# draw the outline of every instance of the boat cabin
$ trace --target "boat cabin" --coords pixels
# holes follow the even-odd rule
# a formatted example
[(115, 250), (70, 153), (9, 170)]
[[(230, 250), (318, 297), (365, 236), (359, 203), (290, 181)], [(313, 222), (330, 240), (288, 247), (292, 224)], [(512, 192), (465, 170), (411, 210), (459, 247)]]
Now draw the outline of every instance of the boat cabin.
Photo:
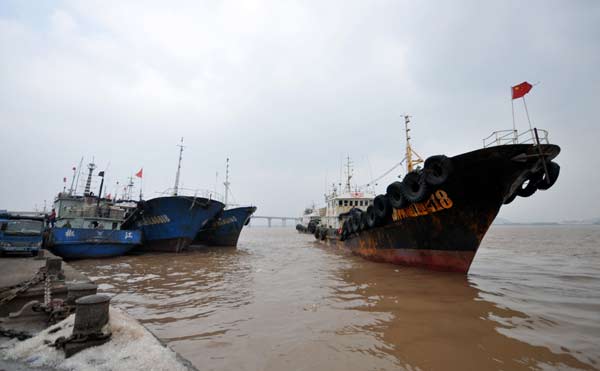
[(115, 205), (111, 200), (90, 196), (77, 196), (66, 193), (59, 193), (54, 203), (54, 207), (57, 214), (56, 227), (76, 228), (105, 229), (114, 230), (119, 228), (126, 216), (126, 212), (125, 208)]

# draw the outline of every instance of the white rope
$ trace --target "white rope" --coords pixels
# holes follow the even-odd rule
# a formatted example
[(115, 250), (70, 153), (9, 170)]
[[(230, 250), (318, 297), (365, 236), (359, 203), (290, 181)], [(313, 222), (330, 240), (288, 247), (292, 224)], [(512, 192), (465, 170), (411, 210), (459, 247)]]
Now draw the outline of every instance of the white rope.
[(363, 186), (363, 187), (367, 187), (377, 183), (380, 180), (391, 173), (393, 171), (403, 164), (405, 162), (406, 158), (403, 159), (403, 160), (396, 164), (391, 168), (381, 175), (375, 179), (372, 180), (368, 183)]

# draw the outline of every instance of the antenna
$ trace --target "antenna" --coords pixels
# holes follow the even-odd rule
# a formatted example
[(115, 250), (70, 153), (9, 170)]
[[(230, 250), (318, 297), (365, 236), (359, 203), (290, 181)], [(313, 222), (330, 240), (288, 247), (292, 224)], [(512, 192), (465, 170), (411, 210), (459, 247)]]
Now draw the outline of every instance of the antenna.
[[(410, 136), (410, 130), (408, 126), (409, 125), (411, 116), (407, 115), (403, 115), (405, 121), (406, 143), (406, 157), (405, 155), (407, 169), (407, 173), (413, 171), (415, 165), (417, 165), (423, 162), (422, 158), (414, 151), (412, 149), (410, 142), (411, 137)], [(413, 154), (416, 157), (413, 161)]]
[(77, 176), (75, 182), (75, 188), (74, 188), (72, 193), (75, 194), (76, 194), (79, 183), (79, 179), (82, 167), (83, 161), (83, 155), (77, 168)]
[(75, 167), (72, 168), (73, 174), (70, 188), (69, 189), (69, 195), (71, 195), (73, 194), (73, 190), (76, 174), (76, 172), (77, 168)]
[(180, 147), (180, 150), (178, 163), (178, 167), (177, 169), (175, 183), (174, 187), (173, 196), (177, 196), (178, 195), (179, 181), (180, 177), (180, 173), (182, 157), (183, 147), (184, 149), (183, 142), (183, 137), (181, 137), (181, 141), (179, 145), (176, 146)]
[(115, 203), (118, 199), (119, 182), (117, 179), (115, 186), (114, 197), (114, 198)]
[(226, 207), (228, 203), (229, 185), (230, 187), (229, 176), (229, 158), (227, 158), (226, 161), (226, 178), (224, 183), (223, 183), (225, 187), (225, 194), (224, 203)]

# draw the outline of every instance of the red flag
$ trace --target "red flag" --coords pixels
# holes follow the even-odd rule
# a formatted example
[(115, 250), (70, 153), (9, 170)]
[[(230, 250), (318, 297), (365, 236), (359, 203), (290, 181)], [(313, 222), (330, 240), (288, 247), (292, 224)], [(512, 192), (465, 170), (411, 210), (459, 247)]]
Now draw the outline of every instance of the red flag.
[(522, 82), (522, 83), (512, 87), (512, 100), (517, 99), (522, 97), (531, 91), (532, 85), (527, 82)]
[(136, 177), (141, 178), (143, 177), (143, 168), (141, 168), (135, 175)]

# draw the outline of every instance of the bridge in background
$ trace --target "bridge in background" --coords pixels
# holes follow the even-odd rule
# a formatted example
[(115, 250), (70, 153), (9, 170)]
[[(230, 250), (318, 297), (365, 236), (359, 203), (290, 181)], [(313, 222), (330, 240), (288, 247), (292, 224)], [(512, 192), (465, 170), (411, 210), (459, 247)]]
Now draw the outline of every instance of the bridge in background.
[(252, 220), (257, 219), (267, 220), (268, 227), (272, 227), (272, 220), (281, 220), (281, 226), (285, 227), (287, 223), (285, 222), (290, 221), (292, 221), (298, 223), (301, 221), (301, 218), (295, 217), (290, 217), (270, 216), (259, 216), (253, 215), (251, 218)]

